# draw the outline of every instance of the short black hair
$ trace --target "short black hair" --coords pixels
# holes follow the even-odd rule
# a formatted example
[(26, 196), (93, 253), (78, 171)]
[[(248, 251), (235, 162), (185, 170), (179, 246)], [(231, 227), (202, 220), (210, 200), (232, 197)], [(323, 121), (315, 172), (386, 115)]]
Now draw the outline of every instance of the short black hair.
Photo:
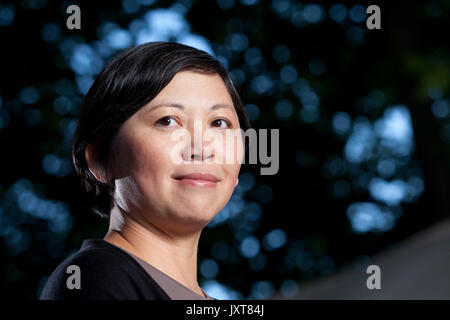
[(113, 205), (113, 196), (115, 188), (114, 181), (101, 182), (90, 172), (85, 156), (85, 150), (89, 144), (95, 145), (93, 161), (97, 164), (106, 177), (107, 175), (107, 160), (114, 140), (117, 135), (122, 124), (141, 108), (155, 98), (158, 94), (170, 81), (179, 72), (188, 70), (206, 74), (218, 74), (223, 80), (230, 94), (242, 129), (247, 130), (250, 126), (245, 108), (233, 83), (229, 74), (218, 60), (206, 52), (195, 48), (174, 42), (150, 42), (129, 49), (116, 56), (102, 71), (96, 79), (86, 95), (82, 105), (74, 137), (72, 149), (73, 162), (77, 173), (80, 177), (85, 191), (91, 195), (91, 200), (90, 208), (102, 217), (108, 219)]

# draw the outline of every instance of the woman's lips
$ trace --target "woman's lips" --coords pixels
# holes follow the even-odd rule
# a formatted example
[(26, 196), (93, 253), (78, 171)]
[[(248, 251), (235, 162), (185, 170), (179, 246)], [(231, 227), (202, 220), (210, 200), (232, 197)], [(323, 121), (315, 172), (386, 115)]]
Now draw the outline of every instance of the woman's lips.
[(200, 187), (215, 187), (217, 183), (218, 182), (207, 180), (188, 179), (182, 178), (184, 179), (175, 179), (178, 181), (185, 184)]
[(191, 185), (199, 187), (215, 187), (218, 181), (220, 181), (217, 177), (211, 174), (203, 173), (190, 173), (192, 174), (188, 174), (175, 177), (176, 180), (184, 184)]

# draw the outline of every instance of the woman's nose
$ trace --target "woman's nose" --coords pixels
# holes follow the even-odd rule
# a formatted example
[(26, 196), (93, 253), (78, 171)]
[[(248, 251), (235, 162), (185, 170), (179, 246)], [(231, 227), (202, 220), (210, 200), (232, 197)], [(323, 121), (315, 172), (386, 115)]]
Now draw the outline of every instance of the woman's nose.
[(202, 123), (201, 121), (195, 121), (193, 126), (191, 126), (188, 130), (190, 137), (190, 144), (186, 145), (183, 151), (183, 159), (186, 161), (204, 161), (210, 158), (214, 158), (214, 150), (210, 141), (205, 138), (205, 133), (207, 129)]

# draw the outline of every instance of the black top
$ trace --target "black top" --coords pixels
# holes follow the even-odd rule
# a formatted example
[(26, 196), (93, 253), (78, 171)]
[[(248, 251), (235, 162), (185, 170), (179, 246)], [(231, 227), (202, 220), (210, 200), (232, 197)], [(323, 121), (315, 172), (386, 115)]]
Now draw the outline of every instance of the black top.
[[(67, 258), (56, 268), (47, 281), (40, 298), (42, 300), (64, 300), (68, 299), (79, 300), (171, 300), (165, 292), (136, 260), (122, 250), (111, 244), (100, 239), (89, 239), (84, 241), (79, 251)], [(77, 271), (69, 268), (71, 264), (79, 267), (80, 289), (77, 288), (75, 278)]]

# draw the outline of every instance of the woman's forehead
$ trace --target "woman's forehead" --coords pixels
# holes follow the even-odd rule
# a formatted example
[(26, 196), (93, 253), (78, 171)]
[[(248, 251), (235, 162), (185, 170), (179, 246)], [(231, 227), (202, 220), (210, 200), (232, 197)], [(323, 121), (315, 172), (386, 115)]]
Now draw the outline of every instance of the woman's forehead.
[(208, 74), (192, 71), (182, 71), (177, 73), (155, 98), (156, 100), (160, 95), (169, 94), (176, 95), (178, 94), (186, 96), (200, 94), (204, 96), (229, 95), (228, 89), (220, 75), (216, 74)]
[(188, 111), (193, 108), (203, 108), (207, 111), (213, 111), (221, 109), (227, 109), (235, 112), (235, 110), (231, 96), (220, 75), (216, 74), (203, 74), (198, 72), (188, 71), (183, 71), (176, 74), (166, 87), (164, 87), (158, 95), (144, 107), (146, 113), (161, 108), (175, 108), (184, 111)]

